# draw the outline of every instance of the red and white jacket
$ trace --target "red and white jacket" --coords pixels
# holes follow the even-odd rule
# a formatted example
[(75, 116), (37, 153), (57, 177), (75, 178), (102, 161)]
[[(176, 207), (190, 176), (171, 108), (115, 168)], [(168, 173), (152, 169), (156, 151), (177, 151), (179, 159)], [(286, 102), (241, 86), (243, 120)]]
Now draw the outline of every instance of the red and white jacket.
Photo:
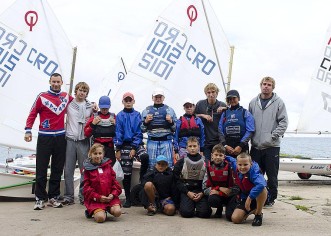
[(30, 111), (29, 115), (27, 119), (25, 128), (26, 132), (31, 132), (32, 127), (37, 116), (39, 114), (40, 121), (39, 130), (39, 135), (45, 135), (45, 136), (49, 135), (53, 136), (65, 134), (65, 129), (64, 120), (68, 104), (74, 99), (65, 92), (61, 92), (57, 93), (50, 91), (40, 93), (34, 103)]

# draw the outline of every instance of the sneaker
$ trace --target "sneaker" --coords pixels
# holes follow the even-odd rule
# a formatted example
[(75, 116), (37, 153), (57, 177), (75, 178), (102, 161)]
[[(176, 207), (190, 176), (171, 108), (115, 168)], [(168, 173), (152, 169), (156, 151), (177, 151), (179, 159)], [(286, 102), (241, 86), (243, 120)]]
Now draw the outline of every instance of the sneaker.
[(263, 213), (260, 214), (262, 215), (255, 215), (255, 217), (252, 223), (252, 226), (261, 226), (262, 224)]
[(67, 206), (75, 204), (74, 201), (70, 201), (66, 199), (66, 201), (65, 199), (62, 203), (63, 206)]
[(267, 201), (264, 206), (266, 208), (272, 208), (275, 203), (274, 201)]
[(62, 208), (63, 207), (62, 203), (58, 202), (58, 200), (54, 198), (50, 198), (52, 199), (49, 199), (48, 204), (48, 206), (50, 206), (54, 208)]
[(220, 208), (217, 208), (217, 209), (214, 215), (212, 216), (215, 218), (222, 218), (222, 210), (224, 209)]
[(34, 210), (44, 210), (42, 209), (46, 206), (45, 205), (43, 200), (36, 200), (34, 207)]
[(123, 208), (130, 208), (131, 206), (131, 202), (128, 198), (123, 205)]

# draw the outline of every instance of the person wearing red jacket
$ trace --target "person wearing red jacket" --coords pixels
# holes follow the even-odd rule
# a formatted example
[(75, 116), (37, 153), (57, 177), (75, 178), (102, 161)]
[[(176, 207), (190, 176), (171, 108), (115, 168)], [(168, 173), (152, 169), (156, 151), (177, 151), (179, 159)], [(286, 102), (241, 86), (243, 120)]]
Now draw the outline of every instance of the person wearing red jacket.
[(90, 149), (89, 154), (89, 158), (85, 160), (84, 165), (84, 188), (83, 192), (84, 198), (84, 205), (87, 207), (86, 214), (87, 217), (93, 216), (95, 221), (98, 223), (101, 223), (105, 221), (107, 216), (106, 213), (107, 212), (116, 217), (119, 217), (121, 214), (121, 205), (119, 197), (122, 191), (122, 189), (120, 185), (116, 179), (116, 174), (111, 166), (111, 162), (108, 158), (104, 158), (105, 154), (103, 145), (98, 143), (94, 143)]
[[(43, 92), (38, 95), (32, 107), (27, 119), (26, 123), (24, 140), (27, 142), (32, 142), (32, 133), (31, 131), (35, 120), (39, 113), (40, 122), (38, 136), (36, 152), (36, 177), (35, 192), (36, 202), (33, 210), (42, 210), (45, 206), (44, 202), (48, 200), (48, 205), (57, 208), (62, 207), (62, 205), (59, 201), (61, 176), (63, 171), (65, 159), (66, 149), (65, 131), (64, 120), (68, 104), (74, 99), (65, 92), (60, 91), (63, 83), (62, 76), (57, 73), (51, 75), (49, 82), (50, 88), (47, 92)], [(47, 171), (49, 164), (51, 158), (51, 175), (50, 175), (48, 192), (46, 191), (47, 177)]]
[(116, 117), (114, 113), (110, 113), (109, 110), (111, 106), (111, 102), (109, 96), (102, 96), (99, 100), (99, 105), (100, 111), (89, 119), (85, 126), (84, 131), (86, 137), (89, 137), (93, 136), (92, 143), (99, 143), (103, 145), (105, 149), (105, 156), (111, 160), (112, 167), (114, 165), (116, 160), (115, 153), (114, 142), (113, 138), (115, 137), (116, 133)]

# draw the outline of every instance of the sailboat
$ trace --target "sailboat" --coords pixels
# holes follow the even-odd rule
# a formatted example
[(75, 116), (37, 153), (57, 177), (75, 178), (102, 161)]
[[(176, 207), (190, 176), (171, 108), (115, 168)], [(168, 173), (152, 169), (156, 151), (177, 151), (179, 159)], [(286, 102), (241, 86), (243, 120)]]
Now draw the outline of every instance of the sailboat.
[(225, 75), (229, 70), (229, 64), (231, 52), (230, 45), (216, 16), (208, 0), (182, 0), (180, 1), (174, 1), (160, 14), (156, 21), (141, 50), (138, 54), (129, 71), (125, 79), (119, 81), (119, 87), (116, 92), (110, 94), (112, 101), (112, 109), (119, 111), (122, 109), (122, 96), (125, 92), (130, 91), (134, 94), (136, 102), (135, 109), (141, 111), (152, 102), (152, 93), (155, 88), (160, 88), (164, 90), (165, 94), (165, 103), (173, 108), (177, 112), (183, 111), (182, 101), (188, 96), (196, 102), (205, 97), (203, 89), (208, 83), (216, 83), (220, 89), (219, 97), (225, 97), (226, 89), (226, 79)]
[[(322, 135), (331, 134), (331, 71), (330, 73), (331, 65), (331, 25), (330, 25), (325, 36), (323, 46), (320, 54), (319, 61), (317, 61), (317, 68), (312, 76), (308, 94), (307, 94), (304, 107), (300, 116), (297, 128), (293, 133), (300, 134), (309, 134)], [(331, 176), (331, 157), (326, 159), (313, 159), (305, 158), (307, 159), (297, 158), (281, 158), (280, 163), (280, 170), (296, 172), (301, 179), (309, 179), (312, 174)], [(302, 147), (306, 149), (310, 147)]]
[[(35, 126), (32, 131), (33, 135), (32, 142), (28, 143), (24, 141), (24, 129), (27, 116), (38, 94), (48, 89), (50, 75), (55, 72), (62, 74), (64, 82), (66, 85), (71, 74), (71, 69), (73, 57), (73, 48), (52, 10), (46, 0), (18, 0), (0, 15), (0, 101), (0, 107), (3, 109), (8, 108), (6, 112), (3, 112), (0, 118), (0, 145), (8, 147), (13, 147), (26, 150), (35, 150), (38, 131), (38, 127), (39, 121), (36, 119)], [(31, 190), (34, 177), (33, 175), (34, 169), (24, 169), (20, 166), (12, 166), (4, 163), (0, 165), (0, 197), (35, 198)], [(31, 174), (25, 174), (24, 171), (28, 171)]]

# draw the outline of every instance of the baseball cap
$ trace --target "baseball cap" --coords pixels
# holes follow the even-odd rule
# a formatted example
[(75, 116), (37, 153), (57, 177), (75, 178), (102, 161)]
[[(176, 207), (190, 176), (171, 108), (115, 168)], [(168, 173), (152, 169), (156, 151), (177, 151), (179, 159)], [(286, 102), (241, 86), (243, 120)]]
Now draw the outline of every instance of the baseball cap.
[(239, 94), (237, 90), (231, 90), (229, 91), (228, 92), (226, 98), (236, 97), (240, 98)]
[(156, 88), (158, 89), (155, 89), (152, 95), (153, 96), (161, 95), (164, 96), (164, 91), (160, 88)]
[(168, 158), (163, 155), (159, 155), (158, 157), (157, 155), (156, 162), (160, 162), (163, 161), (167, 163), (168, 163)]
[(125, 93), (124, 94), (122, 100), (123, 98), (123, 100), (128, 97), (129, 97), (133, 100), (134, 100), (134, 96), (131, 92), (127, 92)]
[(184, 101), (183, 106), (188, 103), (194, 105), (194, 104), (193, 100), (189, 98), (185, 98)]
[(102, 96), (101, 98), (100, 96), (99, 103), (99, 108), (107, 108), (109, 109), (111, 105), (111, 102), (109, 97), (107, 96)]

